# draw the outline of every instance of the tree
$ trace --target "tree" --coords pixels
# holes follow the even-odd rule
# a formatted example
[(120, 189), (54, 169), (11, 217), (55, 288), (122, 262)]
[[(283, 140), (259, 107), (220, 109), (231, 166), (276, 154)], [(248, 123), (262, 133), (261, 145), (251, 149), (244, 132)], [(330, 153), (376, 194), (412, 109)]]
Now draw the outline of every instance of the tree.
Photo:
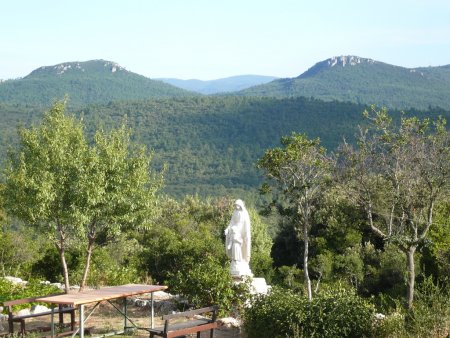
[[(324, 190), (324, 186), (330, 181), (333, 161), (326, 153), (325, 149), (321, 147), (319, 139), (310, 140), (303, 134), (292, 133), (291, 136), (284, 137), (280, 140), (284, 148), (276, 148), (268, 150), (258, 162), (258, 166), (264, 170), (267, 177), (272, 180), (276, 187), (282, 194), (288, 203), (294, 207), (299, 218), (300, 225), (297, 229), (297, 234), (303, 237), (304, 244), (303, 261), (303, 267), (308, 299), (312, 299), (311, 283), (308, 268), (309, 232), (313, 222), (313, 216), (318, 208)], [(269, 186), (265, 183), (264, 190), (268, 190)]]
[(88, 169), (80, 179), (79, 183), (82, 187), (82, 197), (80, 204), (84, 219), (83, 223), (86, 230), (85, 235), (87, 239), (86, 259), (85, 270), (80, 285), (80, 289), (84, 288), (90, 265), (90, 261), (97, 237), (100, 233), (107, 231), (106, 237), (113, 237), (119, 233), (124, 226), (131, 225), (142, 227), (148, 226), (153, 211), (152, 207), (155, 201), (155, 194), (162, 183), (162, 176), (150, 175), (149, 165), (152, 157), (147, 156), (145, 147), (135, 146), (130, 140), (130, 131), (123, 125), (120, 129), (113, 130), (107, 134), (101, 131), (97, 132), (95, 136), (95, 145), (91, 148)]
[(418, 246), (424, 243), (428, 236), (430, 228), (434, 225), (433, 218), (436, 203), (448, 197), (449, 191), (450, 157), (449, 134), (445, 127), (445, 120), (439, 118), (433, 125), (429, 119), (408, 118), (403, 117), (397, 126), (384, 108), (377, 111), (373, 106), (372, 111), (363, 113), (372, 124), (360, 130), (357, 150), (345, 142), (340, 149), (338, 166), (341, 177), (346, 179), (345, 189), (352, 200), (364, 210), (371, 230), (384, 240), (392, 243), (407, 256), (407, 307), (412, 308), (414, 294), (415, 272), (414, 256)]
[(41, 228), (58, 249), (62, 265), (66, 293), (70, 289), (68, 269), (65, 258), (65, 252), (69, 246), (83, 240), (86, 245), (86, 258), (85, 271), (80, 285), (82, 290), (88, 273), (93, 248), (98, 234), (102, 231), (112, 235), (120, 231), (123, 226), (132, 224), (141, 225), (147, 221), (150, 216), (156, 191), (162, 181), (161, 177), (150, 176), (149, 165), (150, 159), (143, 148), (132, 147), (129, 131), (124, 127), (106, 134), (100, 131), (96, 134), (93, 146), (89, 145), (84, 134), (83, 123), (72, 116), (65, 116), (65, 101), (56, 103), (44, 116), (41, 125), (28, 129), (23, 128), (19, 130), (19, 148), (9, 153), (9, 159), (5, 174), (5, 187), (3, 195), (6, 209), (10, 214)]

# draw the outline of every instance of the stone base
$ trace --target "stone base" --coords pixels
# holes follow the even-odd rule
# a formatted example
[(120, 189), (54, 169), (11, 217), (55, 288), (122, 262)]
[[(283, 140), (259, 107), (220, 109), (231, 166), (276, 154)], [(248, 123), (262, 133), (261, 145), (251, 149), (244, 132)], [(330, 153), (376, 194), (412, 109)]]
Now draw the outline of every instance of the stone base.
[(265, 278), (253, 278), (250, 276), (232, 276), (233, 279), (236, 284), (242, 283), (248, 280), (250, 280), (250, 290), (249, 290), (251, 294), (267, 294), (268, 292), (271, 288), (271, 286), (267, 285)]
[(251, 271), (248, 263), (243, 261), (232, 261), (230, 267), (230, 273), (233, 278), (238, 277), (236, 278), (247, 277), (253, 277), (253, 273)]
[(256, 294), (267, 294), (270, 289), (270, 286), (267, 285), (265, 278), (254, 278), (252, 279), (252, 283), (251, 285), (253, 290), (251, 290), (251, 293)]

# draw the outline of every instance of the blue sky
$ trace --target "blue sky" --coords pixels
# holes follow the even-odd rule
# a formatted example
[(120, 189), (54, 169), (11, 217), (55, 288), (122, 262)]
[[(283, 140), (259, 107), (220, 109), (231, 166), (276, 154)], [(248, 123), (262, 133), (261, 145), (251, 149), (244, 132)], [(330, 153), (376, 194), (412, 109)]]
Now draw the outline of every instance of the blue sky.
[(410, 68), (422, 66), (436, 66), (450, 64), (450, 0), (379, 0), (375, 1), (357, 0), (220, 0), (79, 0), (75, 1), (55, 0), (2, 0), (0, 7), (0, 79), (23, 77), (36, 68), (71, 61), (85, 61), (95, 59), (103, 59), (116, 62), (127, 69), (151, 78), (166, 77), (208, 80), (243, 74), (254, 74), (287, 77), (298, 76), (316, 63), (333, 56), (355, 55)]

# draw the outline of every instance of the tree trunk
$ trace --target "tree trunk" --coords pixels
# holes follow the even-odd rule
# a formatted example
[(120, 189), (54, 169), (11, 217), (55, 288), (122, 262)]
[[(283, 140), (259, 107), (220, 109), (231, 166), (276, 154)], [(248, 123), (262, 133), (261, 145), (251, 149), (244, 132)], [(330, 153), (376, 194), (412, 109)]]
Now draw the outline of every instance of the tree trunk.
[(59, 235), (59, 242), (60, 243), (56, 242), (56, 247), (59, 253), (62, 269), (63, 279), (64, 277), (65, 293), (69, 293), (70, 289), (70, 283), (69, 279), (67, 263), (65, 259), (65, 233), (62, 226), (58, 221), (57, 223), (57, 227)]
[(83, 291), (86, 285), (86, 281), (88, 276), (93, 249), (94, 245), (94, 238), (89, 238), (86, 261), (82, 279), (80, 284), (80, 288), (79, 290), (80, 292)]
[(308, 301), (311, 301), (312, 299), (311, 280), (310, 282), (308, 267), (309, 244), (308, 226), (308, 222), (305, 222), (303, 227), (304, 237), (304, 275), (307, 293)]
[(406, 252), (407, 258), (407, 268), (408, 272), (407, 281), (407, 305), (408, 309), (412, 309), (414, 296), (415, 274), (415, 269), (414, 256), (417, 246), (418, 245), (411, 245)]
[(60, 256), (61, 266), (62, 264), (62, 271), (64, 279), (65, 291), (66, 294), (69, 293), (70, 289), (70, 285), (68, 271), (67, 263), (65, 259), (65, 249), (63, 245), (56, 245)]

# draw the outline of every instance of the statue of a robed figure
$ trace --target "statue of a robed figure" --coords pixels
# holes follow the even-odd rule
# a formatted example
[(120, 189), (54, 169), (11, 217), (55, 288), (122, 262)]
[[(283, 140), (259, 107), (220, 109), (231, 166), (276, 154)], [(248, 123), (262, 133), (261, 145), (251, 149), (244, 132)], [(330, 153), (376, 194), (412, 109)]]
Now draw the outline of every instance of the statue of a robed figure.
[(233, 277), (249, 276), (253, 276), (249, 266), (251, 254), (251, 227), (249, 215), (242, 200), (239, 199), (235, 201), (233, 214), (230, 222), (228, 226), (225, 230), (226, 242), (225, 244), (226, 248), (226, 252), (231, 261), (230, 272)]

